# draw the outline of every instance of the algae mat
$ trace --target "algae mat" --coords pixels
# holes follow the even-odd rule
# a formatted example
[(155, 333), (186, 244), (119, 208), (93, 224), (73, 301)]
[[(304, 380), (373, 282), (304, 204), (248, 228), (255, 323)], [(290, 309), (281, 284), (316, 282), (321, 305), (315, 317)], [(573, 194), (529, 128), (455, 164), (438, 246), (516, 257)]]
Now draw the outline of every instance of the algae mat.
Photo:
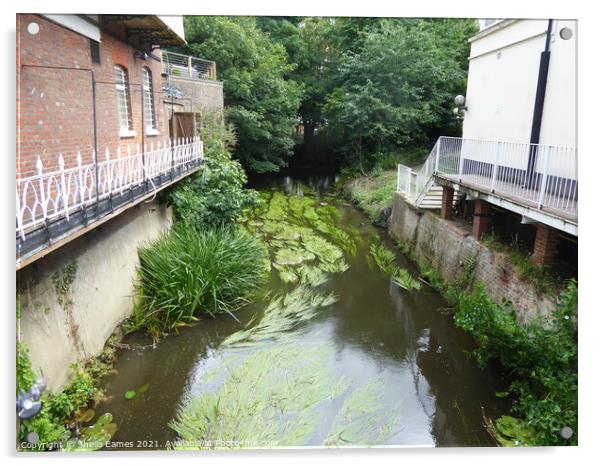
[[(351, 224), (344, 228), (337, 223), (341, 218), (341, 211), (330, 202), (320, 201), (313, 196), (285, 195), (276, 191), (262, 194), (263, 204), (245, 219), (246, 226), (264, 241), (270, 252), (270, 266), (281, 281), (294, 287), (272, 298), (264, 310), (252, 319), (246, 327), (232, 334), (221, 343), (222, 360), (213, 370), (203, 373), (196, 383), (206, 388), (201, 393), (191, 396), (184, 402), (170, 426), (178, 435), (178, 440), (171, 445), (177, 449), (295, 446), (312, 445), (335, 446), (341, 445), (370, 446), (386, 443), (400, 429), (400, 403), (388, 400), (382, 393), (387, 383), (381, 376), (369, 380), (355, 380), (337, 372), (332, 362), (336, 359), (336, 347), (327, 343), (307, 344), (300, 335), (303, 324), (339, 301), (336, 295), (319, 290), (331, 275), (344, 273), (357, 252), (361, 236)], [(247, 348), (246, 352), (240, 354), (239, 348)]]

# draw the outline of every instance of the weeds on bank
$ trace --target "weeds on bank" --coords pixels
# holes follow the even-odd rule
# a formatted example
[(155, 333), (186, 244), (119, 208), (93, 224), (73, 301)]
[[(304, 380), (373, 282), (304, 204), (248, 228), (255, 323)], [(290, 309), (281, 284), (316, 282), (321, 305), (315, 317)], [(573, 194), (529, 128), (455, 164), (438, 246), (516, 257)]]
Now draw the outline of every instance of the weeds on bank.
[[(454, 283), (446, 283), (438, 272), (422, 263), (412, 253), (412, 248), (406, 244), (400, 244), (400, 248), (420, 265), (422, 274), (433, 288), (439, 291), (453, 307), (453, 317), (456, 324), (475, 338), (478, 348), (472, 353), (481, 368), (494, 359), (499, 361), (512, 381), (507, 393), (514, 398), (512, 412), (518, 417), (504, 416), (494, 421), (485, 419), (486, 427), (501, 445), (508, 446), (551, 445), (576, 445), (578, 440), (577, 429), (577, 281), (569, 281), (566, 289), (559, 297), (557, 307), (550, 318), (545, 321), (537, 320), (525, 325), (518, 324), (514, 310), (508, 305), (498, 305), (488, 297), (482, 285), (474, 282), (474, 270), (477, 258), (467, 260)], [(565, 426), (573, 429), (574, 435), (568, 440), (560, 438), (560, 430)]]
[(531, 281), (540, 293), (552, 294), (562, 287), (562, 280), (556, 276), (546, 267), (535, 264), (531, 262), (529, 253), (521, 248), (518, 244), (504, 244), (494, 235), (486, 235), (480, 241), (491, 250), (504, 254), (516, 268), (518, 276), (522, 279)]
[[(82, 447), (76, 434), (80, 425), (91, 420), (96, 413), (89, 407), (104, 396), (98, 386), (98, 379), (110, 369), (114, 355), (113, 340), (110, 339), (100, 356), (91, 360), (86, 365), (72, 364), (72, 378), (64, 389), (56, 393), (45, 391), (42, 396), (43, 407), (40, 413), (32, 419), (19, 422), (19, 440), (25, 441), (28, 433), (37, 433), (37, 442), (27, 443), (20, 448), (27, 450), (42, 451), (62, 448), (75, 450), (100, 448), (104, 442), (99, 440), (108, 440), (116, 430), (116, 425), (108, 423), (97, 422), (87, 430), (83, 428), (81, 434), (86, 440), (88, 446)], [(36, 380), (36, 375), (31, 365), (28, 349), (25, 344), (17, 342), (17, 392), (21, 390), (28, 391)]]
[[(457, 293), (457, 309), (453, 317), (457, 325), (474, 336), (480, 347), (473, 353), (477, 362), (482, 368), (490, 359), (498, 359), (513, 379), (508, 391), (516, 397), (512, 410), (526, 422), (526, 426), (535, 432), (531, 445), (577, 445), (577, 284), (573, 280), (560, 298), (557, 309), (548, 322), (533, 322), (521, 327), (512, 310), (494, 303), (488, 298), (481, 285), (476, 285), (473, 293)], [(563, 440), (560, 436), (560, 430), (566, 426), (572, 428), (575, 434), (570, 440)]]
[(395, 192), (397, 184), (397, 175), (396, 171), (386, 171), (384, 172), (377, 172), (373, 175), (366, 177), (360, 177), (352, 180), (345, 185), (343, 191), (343, 195), (356, 205), (368, 215), (372, 223), (378, 226), (386, 227), (386, 215), (382, 213), (391, 205), (393, 193)]

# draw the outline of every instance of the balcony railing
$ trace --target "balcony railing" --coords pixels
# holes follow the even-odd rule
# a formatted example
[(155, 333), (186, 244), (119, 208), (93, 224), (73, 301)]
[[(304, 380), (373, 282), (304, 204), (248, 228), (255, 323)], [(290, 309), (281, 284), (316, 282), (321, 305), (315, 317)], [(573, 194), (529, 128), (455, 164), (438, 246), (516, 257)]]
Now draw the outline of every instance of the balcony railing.
[(577, 223), (578, 176), (577, 151), (575, 147), (447, 137), (441, 137), (420, 169), (416, 171), (402, 165), (398, 166), (398, 189), (419, 204), (434, 182), (434, 177), (441, 177), (482, 192), (489, 193), (529, 207), (550, 213)]
[(216, 62), (177, 53), (173, 52), (162, 51), (162, 73), (165, 75), (193, 79), (216, 80)]
[(64, 156), (59, 155), (57, 160), (58, 170), (46, 171), (42, 161), (39, 157), (36, 164), (37, 175), (16, 179), (16, 219), (17, 265), (26, 258), (71, 235), (121, 208), (155, 194), (160, 189), (198, 169), (203, 159), (203, 143), (199, 138), (194, 139), (165, 140), (157, 144), (152, 143), (143, 151), (138, 148), (116, 149), (112, 155), (108, 149), (99, 158), (92, 152), (91, 163), (83, 164), (81, 153), (76, 154), (74, 166), (66, 169)]

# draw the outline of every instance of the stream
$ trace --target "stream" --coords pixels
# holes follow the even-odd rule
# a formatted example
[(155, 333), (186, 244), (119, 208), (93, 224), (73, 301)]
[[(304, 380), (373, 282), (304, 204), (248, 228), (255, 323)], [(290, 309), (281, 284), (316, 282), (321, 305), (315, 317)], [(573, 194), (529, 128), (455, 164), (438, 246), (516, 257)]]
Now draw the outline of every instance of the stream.
[[(162, 339), (153, 347), (149, 338), (139, 332), (123, 339), (133, 349), (119, 349), (114, 370), (102, 380), (106, 400), (97, 405), (96, 414), (111, 413), (118, 428), (107, 449), (141, 449), (326, 446), (492, 446), (496, 445), (483, 426), (483, 415), (494, 418), (508, 411), (507, 401), (495, 397), (495, 392), (504, 389), (501, 379), (491, 370), (480, 370), (468, 353), (474, 346), (473, 339), (455, 326), (442, 297), (418, 278), (416, 267), (401, 254), (384, 230), (373, 227), (365, 215), (346, 201), (331, 194), (334, 176), (262, 177), (251, 181), (269, 207), (264, 208), (263, 217), (249, 220), (246, 226), (267, 238), (273, 261), (271, 276), (256, 300), (236, 312), (239, 323), (229, 315), (201, 319), (198, 324)], [(409, 271), (421, 289), (405, 290), (376, 266), (370, 251), (375, 243), (395, 253), (395, 264)], [(138, 394), (129, 400), (123, 394), (133, 390)], [(281, 220), (269, 218), (271, 214), (284, 215)]]

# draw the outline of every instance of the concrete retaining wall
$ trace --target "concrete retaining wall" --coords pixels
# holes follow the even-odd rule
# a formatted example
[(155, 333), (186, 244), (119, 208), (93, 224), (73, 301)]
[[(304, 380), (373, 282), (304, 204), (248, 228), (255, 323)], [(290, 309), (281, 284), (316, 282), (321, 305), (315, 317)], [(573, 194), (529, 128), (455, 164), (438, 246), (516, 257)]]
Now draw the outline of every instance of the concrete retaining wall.
[(43, 375), (51, 390), (58, 390), (69, 380), (71, 363), (98, 355), (102, 350), (107, 339), (121, 322), (132, 313), (135, 272), (138, 262), (137, 249), (144, 242), (157, 238), (172, 226), (172, 213), (170, 209), (153, 202), (140, 204), (34, 263), (17, 274), (17, 286), (21, 298), (20, 339), (30, 348), (30, 358), (34, 369)]
[(555, 307), (554, 301), (548, 296), (537, 291), (536, 287), (526, 280), (520, 278), (514, 265), (502, 254), (490, 250), (472, 237), (466, 226), (450, 221), (443, 220), (435, 212), (420, 210), (407, 203), (401, 194), (395, 192), (389, 230), (392, 237), (410, 246), (418, 261), (429, 265), (439, 272), (446, 282), (453, 282), (462, 271), (463, 265), (476, 257), (475, 280), (484, 284), (487, 293), (497, 303), (507, 300), (511, 301), (517, 312), (518, 320), (524, 324), (539, 315), (548, 315)]

